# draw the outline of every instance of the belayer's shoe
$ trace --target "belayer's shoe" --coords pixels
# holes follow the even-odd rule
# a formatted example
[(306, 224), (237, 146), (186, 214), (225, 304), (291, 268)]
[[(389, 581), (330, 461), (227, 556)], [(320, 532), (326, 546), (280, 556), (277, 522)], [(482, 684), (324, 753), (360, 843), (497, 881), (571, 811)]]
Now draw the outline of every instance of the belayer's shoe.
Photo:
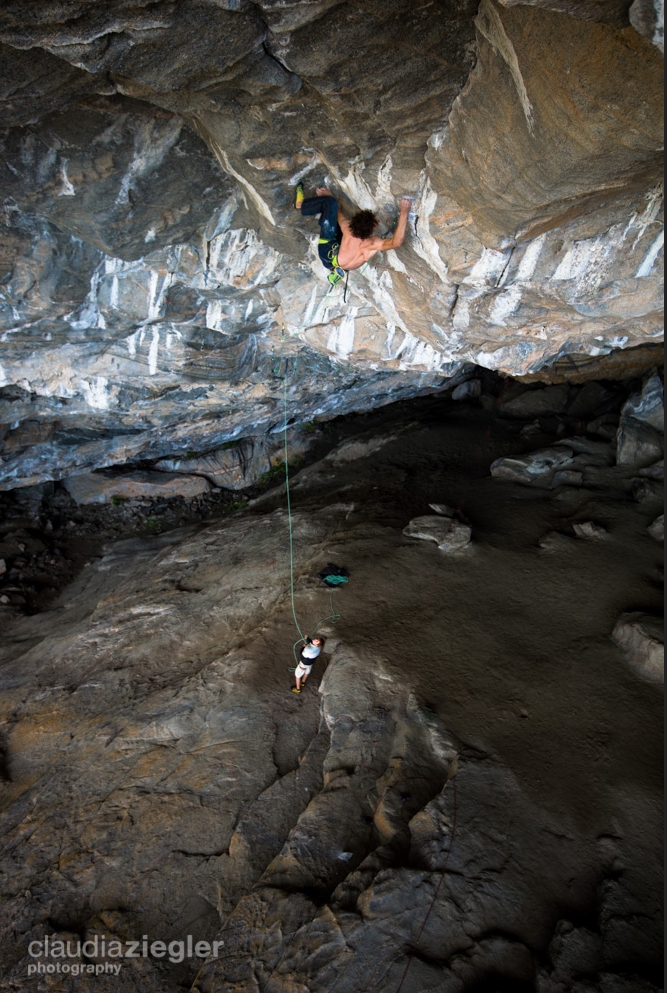
[(301, 692), (301, 690), (296, 688), (297, 687), (292, 687), (292, 692), (296, 694), (300, 694)]
[(299, 182), (296, 187), (295, 194), (294, 207), (296, 210), (300, 210), (304, 199), (304, 191), (303, 184)]

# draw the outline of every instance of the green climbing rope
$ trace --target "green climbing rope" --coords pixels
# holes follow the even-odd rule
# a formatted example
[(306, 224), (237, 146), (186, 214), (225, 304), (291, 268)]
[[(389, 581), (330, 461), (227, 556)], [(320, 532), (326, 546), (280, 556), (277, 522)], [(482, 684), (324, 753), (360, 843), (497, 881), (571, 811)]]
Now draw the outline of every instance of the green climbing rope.
[[(285, 361), (284, 372), (283, 407), (284, 423), (283, 425), (284, 447), (285, 482), (288, 517), (290, 573), (290, 589), (292, 613), (296, 628), (300, 636), (299, 640), (294, 644), (307, 640), (300, 628), (296, 612), (295, 601), (294, 566), (293, 541), (293, 527), (289, 481), (289, 474), (287, 428), (287, 365)], [(284, 350), (285, 331), (283, 322), (281, 334), (281, 351)], [(295, 660), (296, 655), (294, 650)]]
[[(288, 517), (289, 542), (290, 580), (290, 596), (292, 613), (295, 625), (300, 637), (295, 642), (293, 646), (293, 656), (297, 665), (296, 645), (307, 640), (300, 627), (297, 616), (295, 602), (293, 522), (291, 510), (291, 500), (289, 482), (289, 468), (287, 430), (287, 359), (284, 363), (283, 380), (284, 384), (283, 393), (283, 439), (285, 474), (285, 482)], [(333, 588), (330, 592), (330, 614), (318, 621), (311, 634), (311, 638), (326, 620), (330, 620), (334, 623), (341, 616), (335, 609), (333, 605)], [(283, 322), (281, 333), (281, 357), (284, 353), (285, 331)], [(295, 671), (292, 667), (290, 671)]]

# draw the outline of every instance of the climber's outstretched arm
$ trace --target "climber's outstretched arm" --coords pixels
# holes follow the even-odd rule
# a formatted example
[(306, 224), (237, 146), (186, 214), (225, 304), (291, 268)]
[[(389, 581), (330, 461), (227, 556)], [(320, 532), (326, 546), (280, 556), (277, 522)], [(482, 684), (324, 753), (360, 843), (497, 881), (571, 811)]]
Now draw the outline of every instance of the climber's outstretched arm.
[(409, 211), (412, 204), (411, 200), (407, 198), (402, 198), (400, 202), (400, 210), (399, 219), (395, 231), (390, 239), (374, 239), (380, 243), (377, 247), (381, 250), (389, 250), (399, 248), (403, 243), (406, 231)]

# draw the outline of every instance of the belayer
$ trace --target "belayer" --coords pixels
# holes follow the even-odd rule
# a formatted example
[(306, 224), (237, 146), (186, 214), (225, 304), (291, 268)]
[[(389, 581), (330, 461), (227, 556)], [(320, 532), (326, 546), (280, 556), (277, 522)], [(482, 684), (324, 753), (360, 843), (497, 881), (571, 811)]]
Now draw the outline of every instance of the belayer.
[(304, 647), (301, 650), (299, 660), (294, 672), (296, 685), (292, 689), (292, 693), (301, 694), (301, 686), (305, 684), (311, 671), (313, 663), (320, 654), (326, 640), (322, 636), (311, 637), (306, 638)]
[(320, 235), (318, 242), (318, 254), (325, 268), (329, 270), (328, 281), (335, 285), (345, 278), (346, 272), (360, 268), (378, 252), (398, 248), (403, 244), (411, 201), (407, 198), (401, 198), (398, 223), (391, 237), (385, 238), (372, 235), (379, 223), (371, 210), (361, 210), (348, 219), (329, 190), (323, 187), (317, 188), (315, 197), (304, 198), (303, 184), (299, 183), (296, 188), (295, 208), (307, 216), (319, 215)]

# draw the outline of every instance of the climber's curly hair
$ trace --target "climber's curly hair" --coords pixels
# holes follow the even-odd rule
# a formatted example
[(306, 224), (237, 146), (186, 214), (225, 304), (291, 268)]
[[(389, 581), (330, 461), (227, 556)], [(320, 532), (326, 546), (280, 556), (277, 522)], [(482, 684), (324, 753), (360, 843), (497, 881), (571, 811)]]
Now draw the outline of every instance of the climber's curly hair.
[(360, 239), (369, 239), (378, 223), (378, 220), (371, 210), (363, 210), (358, 212), (351, 218), (350, 225), (350, 230), (353, 236)]

